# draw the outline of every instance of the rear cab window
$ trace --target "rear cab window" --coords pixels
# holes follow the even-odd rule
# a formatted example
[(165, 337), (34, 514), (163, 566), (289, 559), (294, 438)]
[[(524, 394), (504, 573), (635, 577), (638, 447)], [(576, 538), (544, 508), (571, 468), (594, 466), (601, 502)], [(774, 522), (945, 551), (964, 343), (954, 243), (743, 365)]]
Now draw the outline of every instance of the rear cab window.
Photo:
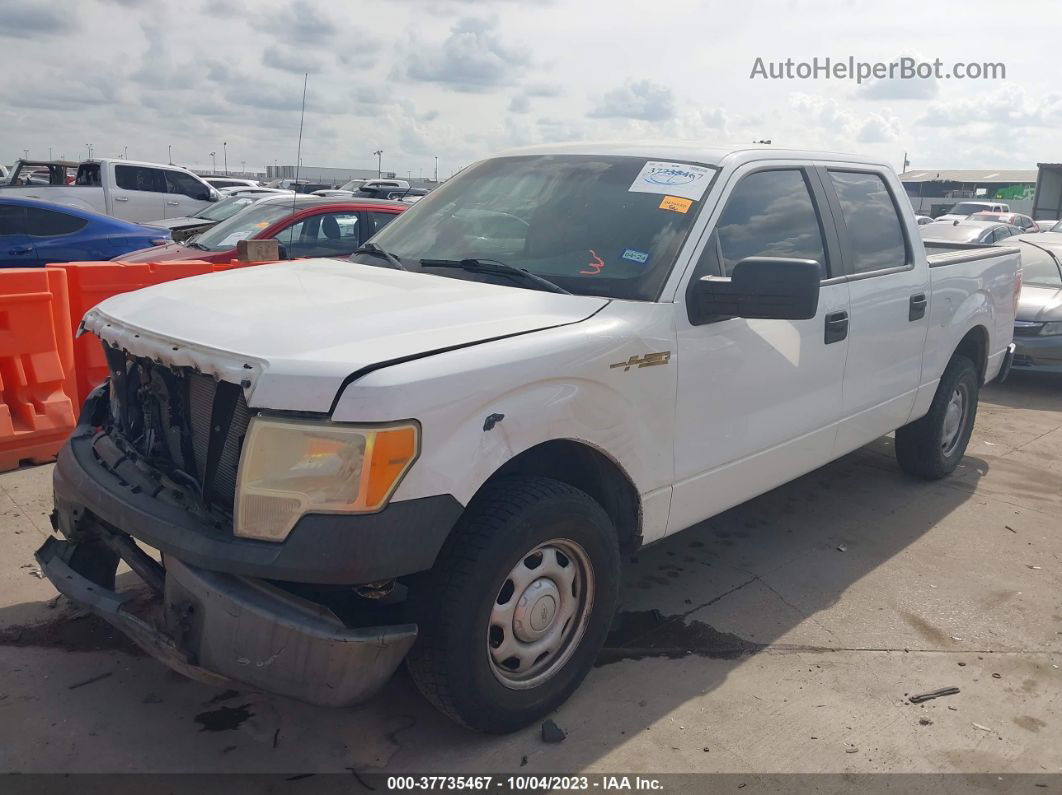
[(862, 274), (896, 268), (907, 268), (912, 263), (903, 227), (902, 216), (896, 202), (883, 177), (877, 172), (838, 170), (829, 169), (827, 174), (841, 210), (844, 231), (847, 235), (851, 257), (847, 264), (850, 274)]

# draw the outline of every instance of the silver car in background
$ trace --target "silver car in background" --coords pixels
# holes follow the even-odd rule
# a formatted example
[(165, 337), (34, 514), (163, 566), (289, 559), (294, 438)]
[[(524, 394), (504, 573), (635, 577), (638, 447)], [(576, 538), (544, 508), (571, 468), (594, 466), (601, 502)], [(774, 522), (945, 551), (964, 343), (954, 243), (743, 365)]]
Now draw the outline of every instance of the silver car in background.
[[(1013, 341), (1016, 347), (1012, 365), (1014, 369), (1048, 373), (1062, 373), (1062, 235), (1024, 234), (1007, 239), (1002, 245), (1019, 247), (1021, 251), (1022, 287), (1016, 316)], [(1059, 242), (1050, 241), (1054, 237), (1059, 238)]]
[(1021, 229), (1013, 225), (989, 221), (977, 221), (968, 219), (961, 221), (939, 221), (919, 226), (919, 231), (924, 241), (957, 244), (991, 244), (1021, 233)]

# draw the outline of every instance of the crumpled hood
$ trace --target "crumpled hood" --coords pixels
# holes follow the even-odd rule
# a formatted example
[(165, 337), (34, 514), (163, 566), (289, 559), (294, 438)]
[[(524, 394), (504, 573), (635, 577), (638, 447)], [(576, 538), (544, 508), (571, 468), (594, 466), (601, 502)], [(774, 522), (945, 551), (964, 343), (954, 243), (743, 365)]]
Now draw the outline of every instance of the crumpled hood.
[(559, 294), (400, 271), (328, 259), (315, 259), (257, 266), (183, 279), (108, 298), (85, 316), (83, 328), (138, 356), (148, 356), (176, 366), (190, 366), (243, 386), (250, 406), (319, 412), (328, 411), (346, 376), (375, 364), (585, 320), (607, 304), (609, 299)]
[(1039, 286), (1032, 284), (1023, 284), (1016, 318), (1020, 320), (1045, 322), (1050, 321), (1062, 320), (1062, 288), (1058, 287)]
[(142, 225), (164, 229), (174, 229), (191, 226), (203, 226), (216, 224), (217, 222), (202, 218), (198, 218), (190, 216), (175, 217), (146, 222)]

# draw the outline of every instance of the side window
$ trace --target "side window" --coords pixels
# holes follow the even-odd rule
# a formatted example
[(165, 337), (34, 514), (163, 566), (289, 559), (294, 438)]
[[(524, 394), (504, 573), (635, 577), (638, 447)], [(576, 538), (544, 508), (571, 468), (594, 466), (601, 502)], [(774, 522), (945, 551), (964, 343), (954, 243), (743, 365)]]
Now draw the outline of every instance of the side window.
[(370, 212), (369, 217), (371, 222), (370, 235), (379, 231), (396, 218), (398, 217), (398, 213)]
[(908, 262), (906, 245), (899, 212), (882, 177), (877, 173), (829, 171), (829, 175), (841, 206), (842, 213), (854, 259), (851, 265), (854, 273), (865, 273), (889, 268), (905, 266)]
[(158, 192), (163, 193), (167, 192), (165, 173), (161, 170), (138, 166), (115, 165), (116, 183), (119, 188), (132, 191)]
[(731, 275), (737, 263), (747, 257), (766, 256), (816, 260), (823, 267), (824, 279), (828, 273), (823, 236), (810, 187), (803, 171), (799, 169), (783, 169), (757, 172), (742, 178), (732, 192), (694, 271), (694, 280), (706, 275)]
[(0, 205), (0, 236), (26, 234), (24, 208), (20, 206), (10, 205)]
[(209, 193), (208, 189), (195, 179), (182, 172), (170, 171), (166, 171), (165, 174), (167, 186), (167, 192), (173, 194), (180, 194), (197, 199), (204, 199)]
[(350, 254), (359, 246), (358, 215), (355, 211), (354, 212), (331, 213), (305, 218), (285, 229), (275, 236), (286, 247), (288, 258), (294, 258)]
[(84, 228), (88, 224), (87, 220), (63, 213), (35, 208), (26, 208), (26, 232), (30, 235), (38, 237), (47, 237), (74, 233)]

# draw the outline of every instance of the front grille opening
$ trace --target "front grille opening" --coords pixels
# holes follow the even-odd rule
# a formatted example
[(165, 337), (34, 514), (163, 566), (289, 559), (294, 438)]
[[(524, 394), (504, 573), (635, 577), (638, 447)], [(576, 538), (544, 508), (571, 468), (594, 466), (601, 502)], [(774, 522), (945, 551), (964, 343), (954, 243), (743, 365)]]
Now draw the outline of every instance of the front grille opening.
[(145, 462), (197, 492), (206, 506), (218, 510), (231, 517), (234, 504), (239, 459), (251, 414), (240, 387), (184, 367), (171, 367), (128, 354), (104, 343), (110, 374), (110, 400), (107, 432), (117, 436), (124, 447), (143, 458)]

